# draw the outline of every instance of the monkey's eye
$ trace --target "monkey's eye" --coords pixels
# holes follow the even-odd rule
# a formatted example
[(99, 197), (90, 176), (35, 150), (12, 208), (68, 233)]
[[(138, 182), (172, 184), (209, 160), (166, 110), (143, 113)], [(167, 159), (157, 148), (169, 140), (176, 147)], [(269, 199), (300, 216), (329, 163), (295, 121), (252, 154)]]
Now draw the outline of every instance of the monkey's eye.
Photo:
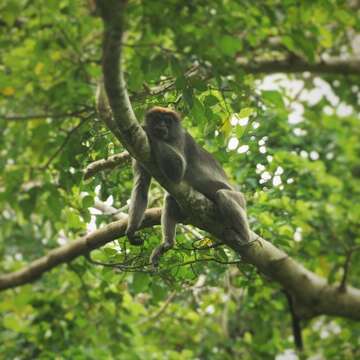
[(174, 122), (174, 118), (172, 116), (168, 115), (166, 115), (165, 119), (167, 123), (172, 124)]

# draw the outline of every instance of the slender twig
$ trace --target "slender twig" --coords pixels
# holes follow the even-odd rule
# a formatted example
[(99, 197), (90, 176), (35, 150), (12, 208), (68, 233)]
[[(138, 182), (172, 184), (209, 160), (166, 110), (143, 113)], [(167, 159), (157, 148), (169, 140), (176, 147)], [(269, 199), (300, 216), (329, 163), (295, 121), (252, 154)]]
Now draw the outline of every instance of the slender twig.
[(124, 47), (133, 48), (157, 48), (164, 52), (168, 53), (179, 54), (183, 54), (183, 53), (177, 50), (172, 50), (174, 49), (167, 48), (162, 45), (154, 43), (133, 44), (132, 44), (122, 42), (122, 46)]
[(151, 264), (144, 264), (132, 266), (129, 266), (136, 260), (142, 258), (142, 254), (140, 253), (141, 254), (135, 256), (131, 258), (126, 261), (119, 263), (108, 263), (95, 260), (91, 258), (90, 254), (86, 254), (85, 257), (87, 261), (94, 265), (113, 268), (118, 269), (125, 271), (133, 271), (138, 269), (142, 269), (146, 266), (148, 266)]
[(63, 142), (55, 152), (50, 157), (46, 163), (40, 168), (43, 170), (47, 169), (53, 160), (57, 157), (59, 153), (61, 153), (69, 141), (72, 136), (86, 121), (90, 119), (93, 114), (92, 114), (82, 119), (81, 120), (78, 125), (77, 125), (70, 130), (65, 138)]
[(240, 260), (236, 261), (232, 261), (226, 262), (219, 260), (215, 258), (201, 258), (203, 259), (198, 259), (185, 262), (177, 264), (175, 264), (171, 266), (166, 269), (167, 271), (172, 268), (177, 267), (185, 266), (201, 262), (213, 262), (218, 263), (223, 265), (227, 265), (238, 264), (242, 262)]
[(70, 270), (74, 272), (77, 276), (80, 282), (82, 291), (83, 291), (84, 296), (88, 304), (87, 307), (90, 307), (91, 303), (91, 299), (89, 294), (88, 289), (84, 280), (82, 276), (73, 264), (69, 263), (67, 264)]
[(96, 198), (94, 201), (94, 208), (102, 212), (101, 216), (102, 215), (110, 216), (115, 220), (121, 220), (128, 217), (128, 214), (123, 211), (128, 208), (128, 204), (120, 209), (118, 209), (112, 206), (108, 205), (104, 202)]
[(355, 251), (360, 250), (360, 246), (354, 246), (346, 252), (346, 255), (343, 267), (344, 270), (343, 275), (341, 282), (339, 286), (339, 291), (342, 292), (346, 292), (346, 286), (349, 274), (351, 262), (351, 259), (352, 255)]
[(116, 168), (129, 163), (131, 159), (130, 154), (126, 151), (124, 151), (124, 152), (112, 155), (105, 159), (98, 160), (89, 164), (85, 169), (84, 172), (84, 179), (88, 179), (93, 176), (100, 171), (109, 170)]
[(56, 119), (69, 117), (78, 116), (90, 110), (88, 109), (83, 109), (81, 110), (75, 111), (68, 113), (60, 113), (56, 114), (46, 113), (39, 114), (19, 115), (10, 115), (0, 116), (0, 118), (1, 118), (7, 121), (15, 121), (30, 120), (49, 119)]
[(138, 325), (140, 325), (150, 321), (152, 322), (158, 319), (165, 312), (167, 308), (175, 297), (177, 292), (175, 289), (168, 297), (165, 301), (164, 303), (158, 311), (151, 315), (147, 318), (143, 319), (138, 322)]

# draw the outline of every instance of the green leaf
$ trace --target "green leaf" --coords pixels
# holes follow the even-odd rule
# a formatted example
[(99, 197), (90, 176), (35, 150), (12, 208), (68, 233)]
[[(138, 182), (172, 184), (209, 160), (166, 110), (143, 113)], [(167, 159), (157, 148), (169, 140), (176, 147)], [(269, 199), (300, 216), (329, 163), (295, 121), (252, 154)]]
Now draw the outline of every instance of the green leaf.
[(223, 54), (228, 56), (232, 56), (236, 53), (242, 49), (242, 43), (240, 39), (227, 35), (223, 35), (219, 40), (218, 47)]
[(293, 228), (289, 225), (283, 225), (279, 227), (278, 226), (278, 231), (279, 235), (281, 235), (290, 238), (292, 237), (294, 232)]
[(150, 278), (149, 275), (142, 273), (135, 273), (133, 278), (132, 287), (135, 293), (138, 293), (146, 291), (150, 282)]
[(216, 254), (215, 252), (216, 258), (217, 258), (223, 262), (228, 262), (229, 260), (227, 255), (225, 251), (223, 250), (225, 249), (219, 248), (216, 252)]
[(326, 48), (330, 48), (332, 46), (333, 42), (332, 37), (332, 33), (328, 30), (326, 28), (322, 27), (321, 29), (320, 27), (320, 44)]
[(68, 228), (76, 229), (80, 229), (84, 228), (84, 225), (79, 216), (73, 209), (68, 209), (66, 217), (67, 225), (70, 227)]
[(190, 108), (192, 108), (194, 100), (193, 99), (193, 92), (192, 88), (187, 88), (183, 90), (182, 96), (184, 100)]
[(82, 200), (82, 204), (83, 208), (88, 208), (94, 205), (94, 200), (93, 196), (89, 195), (86, 195)]
[(167, 288), (163, 286), (160, 286), (159, 282), (153, 281), (151, 285), (151, 288), (152, 296), (155, 302), (161, 301), (162, 300), (166, 298), (167, 292)]
[(219, 100), (216, 96), (212, 95), (207, 95), (204, 100), (204, 104), (206, 107), (210, 107), (215, 105), (219, 103)]
[(103, 250), (107, 257), (109, 257), (116, 256), (118, 253), (118, 251), (114, 248), (107, 246), (106, 245)]
[(173, 73), (174, 73), (177, 78), (183, 76), (184, 74), (183, 69), (179, 61), (179, 60), (174, 57), (172, 57), (170, 61), (171, 68)]
[(142, 72), (141, 72), (140, 68), (137, 68), (135, 71), (134, 70), (128, 80), (127, 84), (130, 90), (131, 89), (133, 91), (138, 91), (142, 88), (144, 81), (144, 77)]
[(262, 97), (264, 101), (266, 104), (280, 108), (284, 108), (284, 103), (283, 98), (280, 92), (273, 90), (268, 90), (266, 91), (262, 91)]
[(9, 314), (5, 316), (3, 320), (3, 324), (5, 328), (12, 330), (16, 332), (20, 332), (26, 325), (26, 323), (22, 322), (22, 320), (15, 315), (14, 315)]
[(292, 37), (288, 36), (283, 36), (281, 40), (284, 45), (291, 51), (296, 52), (296, 46)]
[(175, 86), (177, 90), (183, 90), (186, 86), (187, 82), (185, 76), (181, 75), (177, 77), (175, 82)]
[(301, 50), (302, 50), (302, 52), (307, 58), (310, 62), (314, 62), (315, 60), (315, 49), (316, 43), (315, 43), (308, 38), (304, 36), (304, 34), (300, 32), (296, 32), (293, 36), (294, 42), (295, 43), (297, 48)]
[(248, 107), (246, 108), (241, 109), (240, 113), (238, 115), (239, 118), (246, 118), (253, 114), (254, 110), (253, 108)]
[(226, 136), (224, 137), (228, 137), (230, 134), (232, 130), (232, 126), (229, 118), (225, 118), (223, 123), (220, 130), (221, 130), (221, 132)]
[(204, 121), (206, 120), (204, 107), (198, 98), (194, 97), (193, 100), (193, 106), (191, 110), (191, 113), (194, 119), (196, 119), (197, 123), (200, 122)]

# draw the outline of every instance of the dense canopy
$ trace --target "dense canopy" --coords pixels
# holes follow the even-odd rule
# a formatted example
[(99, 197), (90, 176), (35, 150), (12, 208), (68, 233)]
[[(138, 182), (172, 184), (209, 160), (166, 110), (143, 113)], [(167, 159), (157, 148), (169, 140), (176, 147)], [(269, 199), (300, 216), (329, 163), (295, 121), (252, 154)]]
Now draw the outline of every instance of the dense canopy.
[[(296, 359), (302, 357), (315, 359), (360, 359), (360, 9), (357, 0), (276, 1), (218, 0), (101, 0), (95, 1), (2, 0), (0, 10), (0, 359)], [(238, 247), (221, 239), (221, 226), (212, 203), (184, 184), (168, 184), (151, 161), (148, 143), (139, 125), (147, 109), (155, 105), (173, 108), (182, 113), (184, 126), (198, 142), (219, 160), (232, 182), (247, 196), (247, 211), (254, 239), (248, 247)], [(140, 232), (145, 241), (142, 247), (131, 246), (124, 235), (132, 183), (129, 153), (148, 166), (156, 181), (152, 184), (148, 211)], [(164, 255), (156, 272), (149, 267), (149, 256), (161, 239), (160, 217), (164, 188), (174, 195), (188, 215), (178, 227), (175, 248)], [(304, 347), (300, 346), (299, 323)]]

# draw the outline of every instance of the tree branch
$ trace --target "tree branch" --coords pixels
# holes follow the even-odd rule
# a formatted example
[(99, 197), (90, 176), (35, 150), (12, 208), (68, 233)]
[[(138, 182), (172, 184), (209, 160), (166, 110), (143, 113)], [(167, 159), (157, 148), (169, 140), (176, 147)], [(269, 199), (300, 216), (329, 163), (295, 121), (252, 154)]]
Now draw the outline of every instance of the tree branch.
[(81, 109), (83, 110), (79, 110), (68, 113), (51, 114), (51, 113), (47, 114), (47, 113), (38, 114), (20, 115), (9, 115), (1, 116), (0, 118), (1, 118), (7, 121), (26, 121), (30, 120), (49, 119), (47, 118), (54, 119), (59, 119), (69, 117), (75, 117), (83, 114), (87, 112), (93, 110), (91, 109)]
[[(79, 256), (88, 254), (89, 252), (106, 244), (122, 236), (124, 237), (127, 224), (127, 219), (123, 219), (109, 224), (95, 231), (65, 245), (50, 251), (48, 254), (32, 262), (22, 269), (11, 273), (0, 276), (0, 291), (29, 283), (37, 279), (46, 272), (61, 264), (70, 262)], [(161, 209), (158, 208), (146, 210), (144, 220), (141, 226), (142, 228), (152, 226), (160, 223)]]
[[(360, 290), (350, 286), (346, 287), (346, 292), (340, 292), (338, 284), (329, 285), (327, 280), (309, 271), (289, 257), (270, 243), (253, 233), (251, 237), (257, 239), (249, 245), (240, 247), (236, 250), (241, 255), (243, 260), (255, 265), (259, 270), (282, 285), (287, 292), (292, 295), (297, 315), (303, 319), (310, 318), (320, 314), (341, 316), (355, 320), (360, 320)], [(34, 261), (22, 269), (11, 273), (0, 276), (0, 291), (32, 282), (44, 274), (60, 264), (70, 262), (79, 256), (86, 255), (91, 251), (104, 245), (124, 235), (127, 224), (127, 218), (109, 224), (68, 244), (51, 251), (45, 256)], [(160, 224), (161, 208), (154, 208), (146, 211), (144, 220), (141, 226), (143, 228)], [(214, 261), (214, 259), (204, 259), (203, 261)]]
[[(146, 135), (135, 119), (125, 86), (121, 60), (121, 45), (125, 6), (125, 2), (118, 0), (98, 0), (104, 25), (103, 68), (104, 79), (107, 96), (114, 116), (114, 120), (120, 133), (119, 138), (132, 155), (141, 162), (166, 190), (174, 196), (187, 216), (187, 222), (211, 233), (218, 238), (223, 238), (224, 230), (224, 224), (218, 219), (216, 209), (211, 201), (195, 191), (183, 182), (175, 185), (165, 180), (159, 172), (155, 164), (151, 162), (149, 146)], [(337, 286), (329, 285), (326, 279), (320, 277), (304, 268), (270, 243), (256, 235), (252, 232), (250, 243), (244, 246), (235, 241), (227, 241), (227, 245), (240, 255), (244, 261), (254, 265), (261, 271), (282, 285), (293, 297), (297, 312), (302, 318), (311, 317), (319, 314), (338, 315), (360, 320), (360, 290), (348, 287), (346, 294), (339, 292)], [(300, 69), (299, 60), (294, 61)]]
[(92, 115), (89, 116), (80, 120), (79, 124), (77, 125), (67, 132), (67, 134), (63, 142), (59, 147), (50, 157), (45, 164), (41, 167), (43, 170), (48, 168), (51, 163), (63, 150), (75, 132), (88, 120), (89, 120)]
[(351, 59), (347, 60), (337, 59), (331, 59), (311, 64), (300, 58), (290, 58), (282, 60), (262, 61), (250, 63), (242, 58), (238, 58), (237, 61), (244, 70), (245, 72), (254, 74), (263, 73), (267, 74), (276, 73), (299, 73), (306, 72), (345, 75), (360, 75), (360, 59)]
[(84, 180), (88, 179), (93, 176), (97, 173), (101, 171), (114, 169), (115, 168), (120, 167), (126, 164), (130, 163), (131, 158), (129, 153), (126, 151), (111, 156), (106, 159), (102, 159), (91, 163), (84, 169)]
[[(115, 220), (122, 220), (128, 216), (127, 213), (123, 212), (124, 208), (119, 209), (113, 207), (98, 199), (95, 199), (94, 204), (94, 208), (100, 211), (105, 215), (109, 215), (110, 216)], [(128, 207), (127, 205), (123, 207), (127, 209)]]
[(153, 322), (162, 316), (172, 301), (175, 297), (177, 293), (177, 292), (175, 289), (168, 297), (164, 302), (160, 309), (155, 313), (146, 318), (144, 318), (138, 322), (138, 325), (141, 325), (148, 322)]
[(100, 11), (104, 26), (103, 49), (102, 67), (106, 92), (112, 112), (114, 121), (119, 131), (115, 134), (121, 142), (129, 151), (131, 155), (137, 159), (141, 157), (143, 163), (151, 161), (150, 156), (150, 149), (147, 137), (144, 131), (137, 121), (131, 105), (125, 83), (122, 65), (122, 53), (121, 44), (123, 33), (124, 14), (127, 0), (97, 0), (97, 6)]

